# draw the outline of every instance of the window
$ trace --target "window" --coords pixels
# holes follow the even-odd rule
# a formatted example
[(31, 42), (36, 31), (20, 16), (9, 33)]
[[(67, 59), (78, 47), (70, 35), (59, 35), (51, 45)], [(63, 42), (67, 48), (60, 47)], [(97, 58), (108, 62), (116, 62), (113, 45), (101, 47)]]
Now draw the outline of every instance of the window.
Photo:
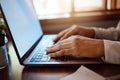
[(104, 4), (105, 0), (104, 1), (102, 0), (74, 0), (74, 8), (76, 12), (83, 11), (87, 11), (100, 10), (105, 10), (105, 2)]
[(68, 14), (66, 13), (70, 13), (71, 11), (71, 0), (33, 0), (33, 2), (37, 15), (41, 17), (39, 18), (47, 18), (45, 17), (50, 18), (56, 17), (55, 16), (55, 15), (59, 15), (60, 17), (60, 14), (64, 14), (64, 16)]
[(40, 19), (53, 18), (57, 16), (62, 17), (69, 17), (74, 14), (81, 12), (86, 12), (90, 11), (88, 12), (97, 11), (102, 11), (114, 9), (120, 9), (120, 0), (33, 0), (33, 3), (37, 14)]

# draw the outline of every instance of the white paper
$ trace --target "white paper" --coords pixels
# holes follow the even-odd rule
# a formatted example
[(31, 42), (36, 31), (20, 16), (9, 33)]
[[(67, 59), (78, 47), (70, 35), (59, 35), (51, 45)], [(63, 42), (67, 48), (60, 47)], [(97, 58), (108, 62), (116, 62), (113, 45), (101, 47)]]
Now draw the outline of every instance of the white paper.
[(77, 71), (61, 79), (62, 80), (104, 80), (106, 79), (102, 76), (98, 74), (87, 68), (83, 66), (81, 66)]

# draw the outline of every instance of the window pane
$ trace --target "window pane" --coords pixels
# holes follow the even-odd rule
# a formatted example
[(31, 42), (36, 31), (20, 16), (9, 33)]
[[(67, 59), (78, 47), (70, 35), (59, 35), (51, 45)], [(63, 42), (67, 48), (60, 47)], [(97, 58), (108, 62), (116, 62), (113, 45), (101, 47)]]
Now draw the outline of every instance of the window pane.
[(94, 10), (98, 10), (106, 6), (102, 5), (104, 4), (104, 1), (102, 0), (74, 0), (74, 3), (75, 11), (87, 11)]
[(37, 15), (42, 15), (55, 14), (67, 13), (71, 11), (71, 0), (33, 0), (33, 2)]

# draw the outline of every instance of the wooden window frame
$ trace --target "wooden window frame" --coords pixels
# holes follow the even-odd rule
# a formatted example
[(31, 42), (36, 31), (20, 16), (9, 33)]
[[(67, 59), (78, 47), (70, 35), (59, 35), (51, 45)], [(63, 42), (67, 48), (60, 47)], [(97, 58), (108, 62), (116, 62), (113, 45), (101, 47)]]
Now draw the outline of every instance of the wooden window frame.
[(120, 8), (118, 9), (117, 6), (117, 1), (119, 0), (111, 0), (111, 10), (115, 10), (120, 10)]
[(110, 3), (111, 7), (111, 11), (112, 10), (116, 9), (116, 6), (117, 2), (116, 4), (117, 0), (111, 0), (111, 5)]

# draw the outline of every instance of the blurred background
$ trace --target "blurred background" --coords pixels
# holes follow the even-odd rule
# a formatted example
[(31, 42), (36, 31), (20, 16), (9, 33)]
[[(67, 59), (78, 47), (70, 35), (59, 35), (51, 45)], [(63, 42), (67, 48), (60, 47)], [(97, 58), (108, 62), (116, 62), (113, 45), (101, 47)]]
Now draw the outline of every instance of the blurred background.
[[(91, 27), (102, 27), (106, 28), (111, 27), (111, 26), (116, 27), (117, 24), (120, 18), (120, 0), (31, 0), (33, 1), (33, 5), (35, 9), (35, 11), (39, 20), (40, 21), (45, 33), (57, 33), (64, 29), (69, 27), (74, 24), (76, 24)], [(0, 17), (2, 17), (1, 15)]]

